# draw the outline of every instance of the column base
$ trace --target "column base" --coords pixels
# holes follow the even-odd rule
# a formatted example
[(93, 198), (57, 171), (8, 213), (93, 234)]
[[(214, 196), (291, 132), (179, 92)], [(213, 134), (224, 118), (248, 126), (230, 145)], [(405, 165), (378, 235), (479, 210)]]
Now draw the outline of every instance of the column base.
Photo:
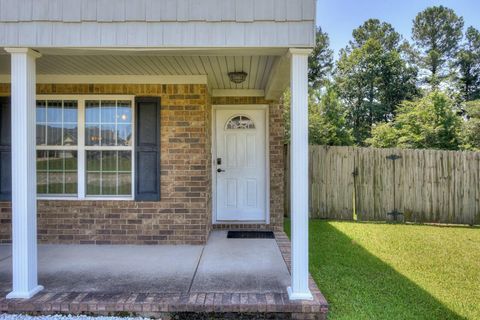
[(43, 290), (44, 288), (43, 286), (39, 285), (38, 285), (32, 289), (32, 290), (24, 292), (14, 291), (10, 292), (6, 297), (8, 299), (29, 299), (31, 298), (39, 292)]
[(306, 292), (293, 292), (292, 287), (288, 287), (287, 289), (288, 295), (290, 300), (313, 300), (313, 296), (308, 288)]

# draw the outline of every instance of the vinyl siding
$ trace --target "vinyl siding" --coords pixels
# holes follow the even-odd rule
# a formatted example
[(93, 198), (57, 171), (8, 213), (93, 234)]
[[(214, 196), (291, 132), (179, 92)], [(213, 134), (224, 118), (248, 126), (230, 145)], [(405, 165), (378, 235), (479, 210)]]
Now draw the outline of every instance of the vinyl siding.
[(213, 22), (230, 21), (244, 22), (261, 21), (313, 21), (315, 17), (315, 0), (0, 0), (0, 20), (5, 22), (40, 21), (80, 22), (85, 21), (119, 22), (132, 21), (209, 21)]
[(233, 47), (237, 46), (286, 47), (292, 46), (311, 47), (314, 43), (315, 13), (315, 0), (0, 0), (0, 46), (24, 46), (49, 47), (54, 46), (77, 47), (102, 47), (149, 46), (164, 47), (168, 46), (189, 47)]

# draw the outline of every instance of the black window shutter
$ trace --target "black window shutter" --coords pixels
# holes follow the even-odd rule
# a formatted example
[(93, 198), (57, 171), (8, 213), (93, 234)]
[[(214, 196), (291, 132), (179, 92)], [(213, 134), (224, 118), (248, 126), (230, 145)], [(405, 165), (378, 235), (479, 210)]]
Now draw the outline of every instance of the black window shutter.
[(10, 97), (0, 97), (0, 200), (11, 200), (11, 187), (12, 182), (11, 175), (11, 116)]
[(135, 200), (144, 201), (160, 201), (160, 98), (152, 97), (137, 97), (135, 100), (136, 125), (135, 150)]

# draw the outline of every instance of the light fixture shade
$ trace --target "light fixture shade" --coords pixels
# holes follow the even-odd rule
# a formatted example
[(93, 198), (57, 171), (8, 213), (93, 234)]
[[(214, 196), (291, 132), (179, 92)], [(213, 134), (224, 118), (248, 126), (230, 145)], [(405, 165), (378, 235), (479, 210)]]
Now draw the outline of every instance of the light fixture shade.
[(245, 81), (248, 74), (247, 73), (242, 71), (243, 72), (229, 72), (228, 75), (231, 82), (238, 84), (242, 83)]

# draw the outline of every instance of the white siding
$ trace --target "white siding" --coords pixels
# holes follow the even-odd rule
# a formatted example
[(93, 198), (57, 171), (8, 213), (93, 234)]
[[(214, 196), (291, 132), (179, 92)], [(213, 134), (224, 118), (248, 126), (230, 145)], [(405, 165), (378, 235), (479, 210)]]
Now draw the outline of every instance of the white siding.
[(274, 0), (274, 11), (273, 9), (275, 21), (286, 21), (287, 17), (287, 0)]
[(254, 5), (253, 0), (235, 0), (235, 4), (236, 20), (238, 22), (252, 22), (254, 18)]
[[(166, 23), (136, 22), (119, 22), (104, 23), (94, 22), (72, 23), (33, 22), (13, 23), (0, 23), (0, 47), (17, 46), (49, 47), (53, 46), (62, 47), (103, 47), (107, 46), (104, 40), (108, 38), (108, 47), (138, 46), (148, 47), (154, 44), (147, 39), (155, 37), (156, 47), (275, 47), (287, 47), (291, 46), (306, 47), (311, 47), (313, 43), (314, 31), (313, 23), (307, 22), (287, 22), (283, 23), (269, 22), (243, 23), (214, 23), (200, 22)], [(36, 39), (33, 43), (22, 37), (28, 32)], [(133, 39), (125, 41), (126, 33)], [(162, 29), (163, 33), (155, 34)], [(20, 30), (22, 30), (22, 36), (19, 35)], [(79, 43), (74, 41), (80, 39)]]
[(13, 7), (11, 4), (9, 0), (0, 0), (0, 20), (8, 22), (17, 21), (19, 17), (18, 13), (19, 7), (18, 3), (16, 3)]
[(0, 47), (29, 45), (38, 47), (61, 46), (69, 47), (94, 46), (120, 47), (125, 46), (172, 46), (181, 47), (214, 46), (222, 47), (239, 46), (287, 47), (292, 46), (311, 47), (314, 43), (315, 0), (0, 0)]
[(18, 15), (19, 13), (18, 19), (21, 21), (27, 21), (32, 19), (32, 12), (33, 4), (31, 1), (27, 0), (18, 0), (19, 2), (19, 8)]
[(33, 5), (32, 12), (32, 20), (43, 21), (48, 21), (49, 19), (49, 0), (38, 0), (33, 2), (32, 7)]
[[(0, 0), (0, 20), (5, 21), (62, 21), (66, 22), (77, 21), (146, 21), (146, 14), (151, 11), (158, 12), (159, 8), (166, 12), (159, 21), (236, 21), (240, 22), (251, 21), (283, 21), (314, 20), (315, 0)], [(125, 12), (118, 15), (112, 12)]]
[[(49, 20), (52, 21), (64, 21), (63, 14), (63, 1), (61, 0), (50, 0), (48, 9), (49, 11)], [(69, 8), (65, 10), (65, 12), (69, 12), (72, 8)]]
[[(287, 20), (290, 21), (301, 21), (302, 19), (302, 6), (296, 1), (287, 1), (287, 9), (286, 7), (287, 13)], [(303, 4), (303, 0), (299, 1)]]
[(82, 6), (81, 12), (82, 20), (85, 21), (95, 21), (97, 16), (97, 0), (83, 0), (82, 2), (81, 0)]
[[(130, 1), (126, 1), (126, 20), (129, 21), (145, 21), (146, 19), (146, 0), (138, 0), (134, 2)], [(151, 2), (148, 3), (151, 4)]]
[[(114, 0), (98, 0), (97, 3), (97, 8), (96, 13), (97, 15), (96, 20), (100, 22), (109, 22), (113, 21), (113, 17), (116, 10), (113, 9), (115, 4), (114, 5)], [(117, 4), (117, 8), (121, 8), (122, 6), (123, 1), (122, 1)]]
[(161, 15), (162, 7), (160, 2), (155, 0), (147, 0), (146, 5), (148, 9), (148, 11), (146, 8), (146, 21), (152, 21), (150, 22), (162, 20), (161, 19)]
[(267, 20), (271, 20), (272, 14), (272, 8), (274, 8), (274, 5), (275, 1), (273, 0), (266, 0), (262, 1), (255, 1), (255, 6), (254, 11), (255, 17), (254, 15), (254, 20), (259, 21)]
[(63, 0), (63, 6), (62, 11), (63, 21), (68, 22), (80, 22), (81, 20), (81, 2), (76, 0)]

